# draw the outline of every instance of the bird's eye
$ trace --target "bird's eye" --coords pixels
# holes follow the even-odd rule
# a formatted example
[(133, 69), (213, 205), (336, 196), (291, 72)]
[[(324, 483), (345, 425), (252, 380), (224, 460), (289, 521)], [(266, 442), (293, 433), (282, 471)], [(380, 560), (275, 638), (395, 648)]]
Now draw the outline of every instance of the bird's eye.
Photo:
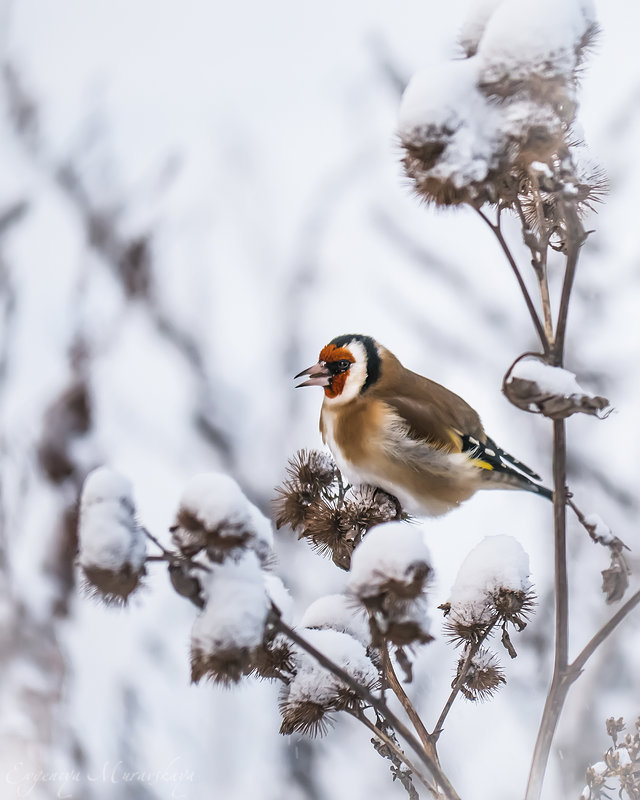
[(345, 360), (340, 360), (328, 362), (326, 365), (332, 375), (336, 375), (345, 372), (350, 368), (351, 364), (349, 360), (343, 359)]

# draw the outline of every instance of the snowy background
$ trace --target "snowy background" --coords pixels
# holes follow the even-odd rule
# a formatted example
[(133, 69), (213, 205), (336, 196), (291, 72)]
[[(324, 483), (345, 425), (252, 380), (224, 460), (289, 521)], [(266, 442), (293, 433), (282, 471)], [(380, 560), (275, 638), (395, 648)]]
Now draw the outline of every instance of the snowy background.
[[(437, 212), (418, 205), (401, 176), (395, 130), (400, 93), (412, 71), (456, 53), (456, 32), (470, 3), (456, 0), (435, 7), (424, 0), (208, 3), (194, 0), (62, 0), (0, 2), (0, 592), (0, 797), (150, 800), (183, 797), (338, 800), (404, 796), (354, 720), (340, 721), (328, 738), (313, 742), (278, 736), (277, 686), (248, 683), (232, 691), (189, 686), (188, 643), (195, 610), (172, 593), (161, 567), (124, 612), (101, 608), (79, 593), (74, 570), (76, 499), (86, 470), (107, 462), (131, 477), (143, 521), (164, 536), (185, 481), (203, 468), (228, 470), (267, 514), (288, 456), (302, 446), (318, 446), (319, 391), (293, 392), (292, 375), (315, 361), (320, 348), (338, 333), (372, 334), (412, 368), (449, 386), (476, 406), (491, 437), (550, 479), (550, 425), (509, 405), (499, 391), (504, 371), (535, 340), (515, 282), (485, 226), (468, 212)], [(638, 554), (640, 339), (640, 241), (637, 234), (640, 122), (640, 70), (636, 52), (640, 8), (618, 0), (597, 2), (603, 35), (584, 82), (581, 117), (585, 137), (610, 175), (612, 195), (586, 228), (597, 228), (583, 254), (570, 316), (567, 363), (585, 388), (609, 397), (618, 411), (603, 423), (587, 417), (569, 421), (570, 485), (584, 511), (597, 511)], [(528, 551), (540, 606), (530, 626), (514, 641), (520, 656), (506, 668), (508, 683), (496, 699), (481, 706), (458, 701), (440, 741), (443, 766), (461, 795), (474, 800), (510, 800), (522, 792), (551, 666), (551, 508), (538, 497), (495, 492), (474, 497), (460, 512), (430, 523), (428, 542), (437, 570), (432, 604), (445, 601), (463, 556), (487, 534), (514, 534)], [(586, 767), (606, 749), (605, 717), (640, 713), (638, 613), (598, 653), (570, 695), (546, 785), (546, 798), (578, 796)], [(598, 590), (606, 556), (571, 521), (572, 651), (579, 649), (609, 613)], [(294, 594), (298, 616), (318, 595), (342, 590), (346, 576), (283, 530), (276, 539), (280, 573)], [(429, 725), (436, 718), (448, 693), (456, 656), (440, 635), (421, 655), (411, 692)]]

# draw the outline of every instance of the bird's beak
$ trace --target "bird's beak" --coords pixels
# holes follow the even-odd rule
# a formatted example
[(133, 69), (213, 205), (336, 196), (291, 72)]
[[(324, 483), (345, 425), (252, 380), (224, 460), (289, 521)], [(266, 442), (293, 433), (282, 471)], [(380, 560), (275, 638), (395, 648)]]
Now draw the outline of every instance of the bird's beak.
[(304, 376), (310, 376), (309, 379), (297, 385), (295, 388), (298, 388), (306, 386), (329, 386), (331, 375), (324, 362), (318, 362), (318, 363), (302, 371), (295, 376), (295, 379)]

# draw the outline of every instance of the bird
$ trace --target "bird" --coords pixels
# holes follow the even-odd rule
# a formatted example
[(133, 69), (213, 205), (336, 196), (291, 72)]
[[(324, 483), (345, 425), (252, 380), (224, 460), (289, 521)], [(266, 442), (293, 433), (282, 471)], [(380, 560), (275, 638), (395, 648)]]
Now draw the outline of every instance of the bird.
[(393, 353), (370, 336), (348, 333), (334, 338), (320, 351), (318, 363), (298, 373), (294, 378), (307, 377), (295, 387), (323, 386), (324, 394), (319, 426), (323, 441), (329, 448), (340, 472), (351, 485), (367, 484), (380, 489), (396, 498), (404, 511), (412, 515), (437, 517), (447, 513), (482, 489), (521, 489), (553, 500), (553, 492), (541, 484), (539, 475), (498, 446), (485, 432), (478, 413), (459, 396), (441, 385), (406, 368)]

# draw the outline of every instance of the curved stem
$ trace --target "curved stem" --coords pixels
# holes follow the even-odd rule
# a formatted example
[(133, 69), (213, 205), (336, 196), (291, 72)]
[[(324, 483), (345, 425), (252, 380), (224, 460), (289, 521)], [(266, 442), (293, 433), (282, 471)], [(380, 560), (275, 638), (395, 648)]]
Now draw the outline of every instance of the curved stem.
[(386, 639), (381, 650), (383, 667), (389, 686), (395, 694), (414, 726), (425, 749), (429, 752), (435, 760), (439, 760), (431, 738), (419, 715), (404, 690), (395, 672), (388, 649), (388, 644)]
[(534, 195), (536, 210), (538, 218), (539, 235), (535, 235), (527, 221), (520, 200), (517, 196), (514, 204), (522, 225), (523, 237), (531, 253), (532, 259), (532, 265), (537, 276), (542, 306), (545, 334), (548, 341), (552, 347), (554, 340), (554, 332), (548, 281), (547, 264), (547, 256), (549, 240), (548, 234), (543, 233), (546, 229), (539, 191), (536, 187)]
[(491, 632), (497, 620), (492, 620), (477, 641), (473, 643), (470, 647), (460, 672), (452, 687), (451, 691), (431, 735), (433, 740), (437, 741), (443, 729), (444, 723), (463, 684), (467, 675), (472, 659)]
[(416, 776), (431, 793), (436, 799), (439, 795), (437, 788), (432, 785), (424, 775), (418, 770), (404, 753), (390, 737), (377, 727), (367, 718), (362, 710), (358, 711), (347, 710), (351, 715), (362, 723), (393, 752), (396, 757)]
[(396, 732), (403, 737), (427, 767), (441, 788), (447, 800), (460, 800), (459, 796), (443, 772), (438, 762), (421, 745), (414, 735), (407, 727), (391, 710), (383, 700), (377, 697), (368, 689), (359, 683), (340, 667), (315, 648), (282, 620), (280, 616), (276, 613), (273, 623), (274, 629), (284, 634), (353, 690), (360, 698), (364, 700), (392, 725)]
[(477, 650), (471, 647), (465, 659), (461, 673), (454, 683), (451, 691), (434, 728), (432, 736), (437, 741), (443, 729), (444, 723), (464, 681), (472, 659)]
[(569, 302), (574, 280), (580, 250), (585, 240), (584, 230), (574, 206), (569, 203), (561, 203), (561, 209), (566, 223), (567, 239), (567, 261), (560, 302), (555, 340), (552, 354), (554, 365), (562, 366), (568, 313)]
[(477, 209), (477, 212), (493, 232), (497, 239), (513, 271), (522, 293), (533, 323), (542, 345), (545, 354), (550, 354), (550, 345), (548, 341), (543, 327), (528, 290), (517, 265), (502, 233), (501, 228), (499, 223), (494, 225), (489, 219), (481, 210)]
[(571, 670), (575, 672), (577, 677), (582, 670), (587, 661), (596, 650), (622, 621), (640, 602), (640, 589), (627, 600), (624, 604), (611, 618), (592, 638), (572, 663), (570, 666)]

